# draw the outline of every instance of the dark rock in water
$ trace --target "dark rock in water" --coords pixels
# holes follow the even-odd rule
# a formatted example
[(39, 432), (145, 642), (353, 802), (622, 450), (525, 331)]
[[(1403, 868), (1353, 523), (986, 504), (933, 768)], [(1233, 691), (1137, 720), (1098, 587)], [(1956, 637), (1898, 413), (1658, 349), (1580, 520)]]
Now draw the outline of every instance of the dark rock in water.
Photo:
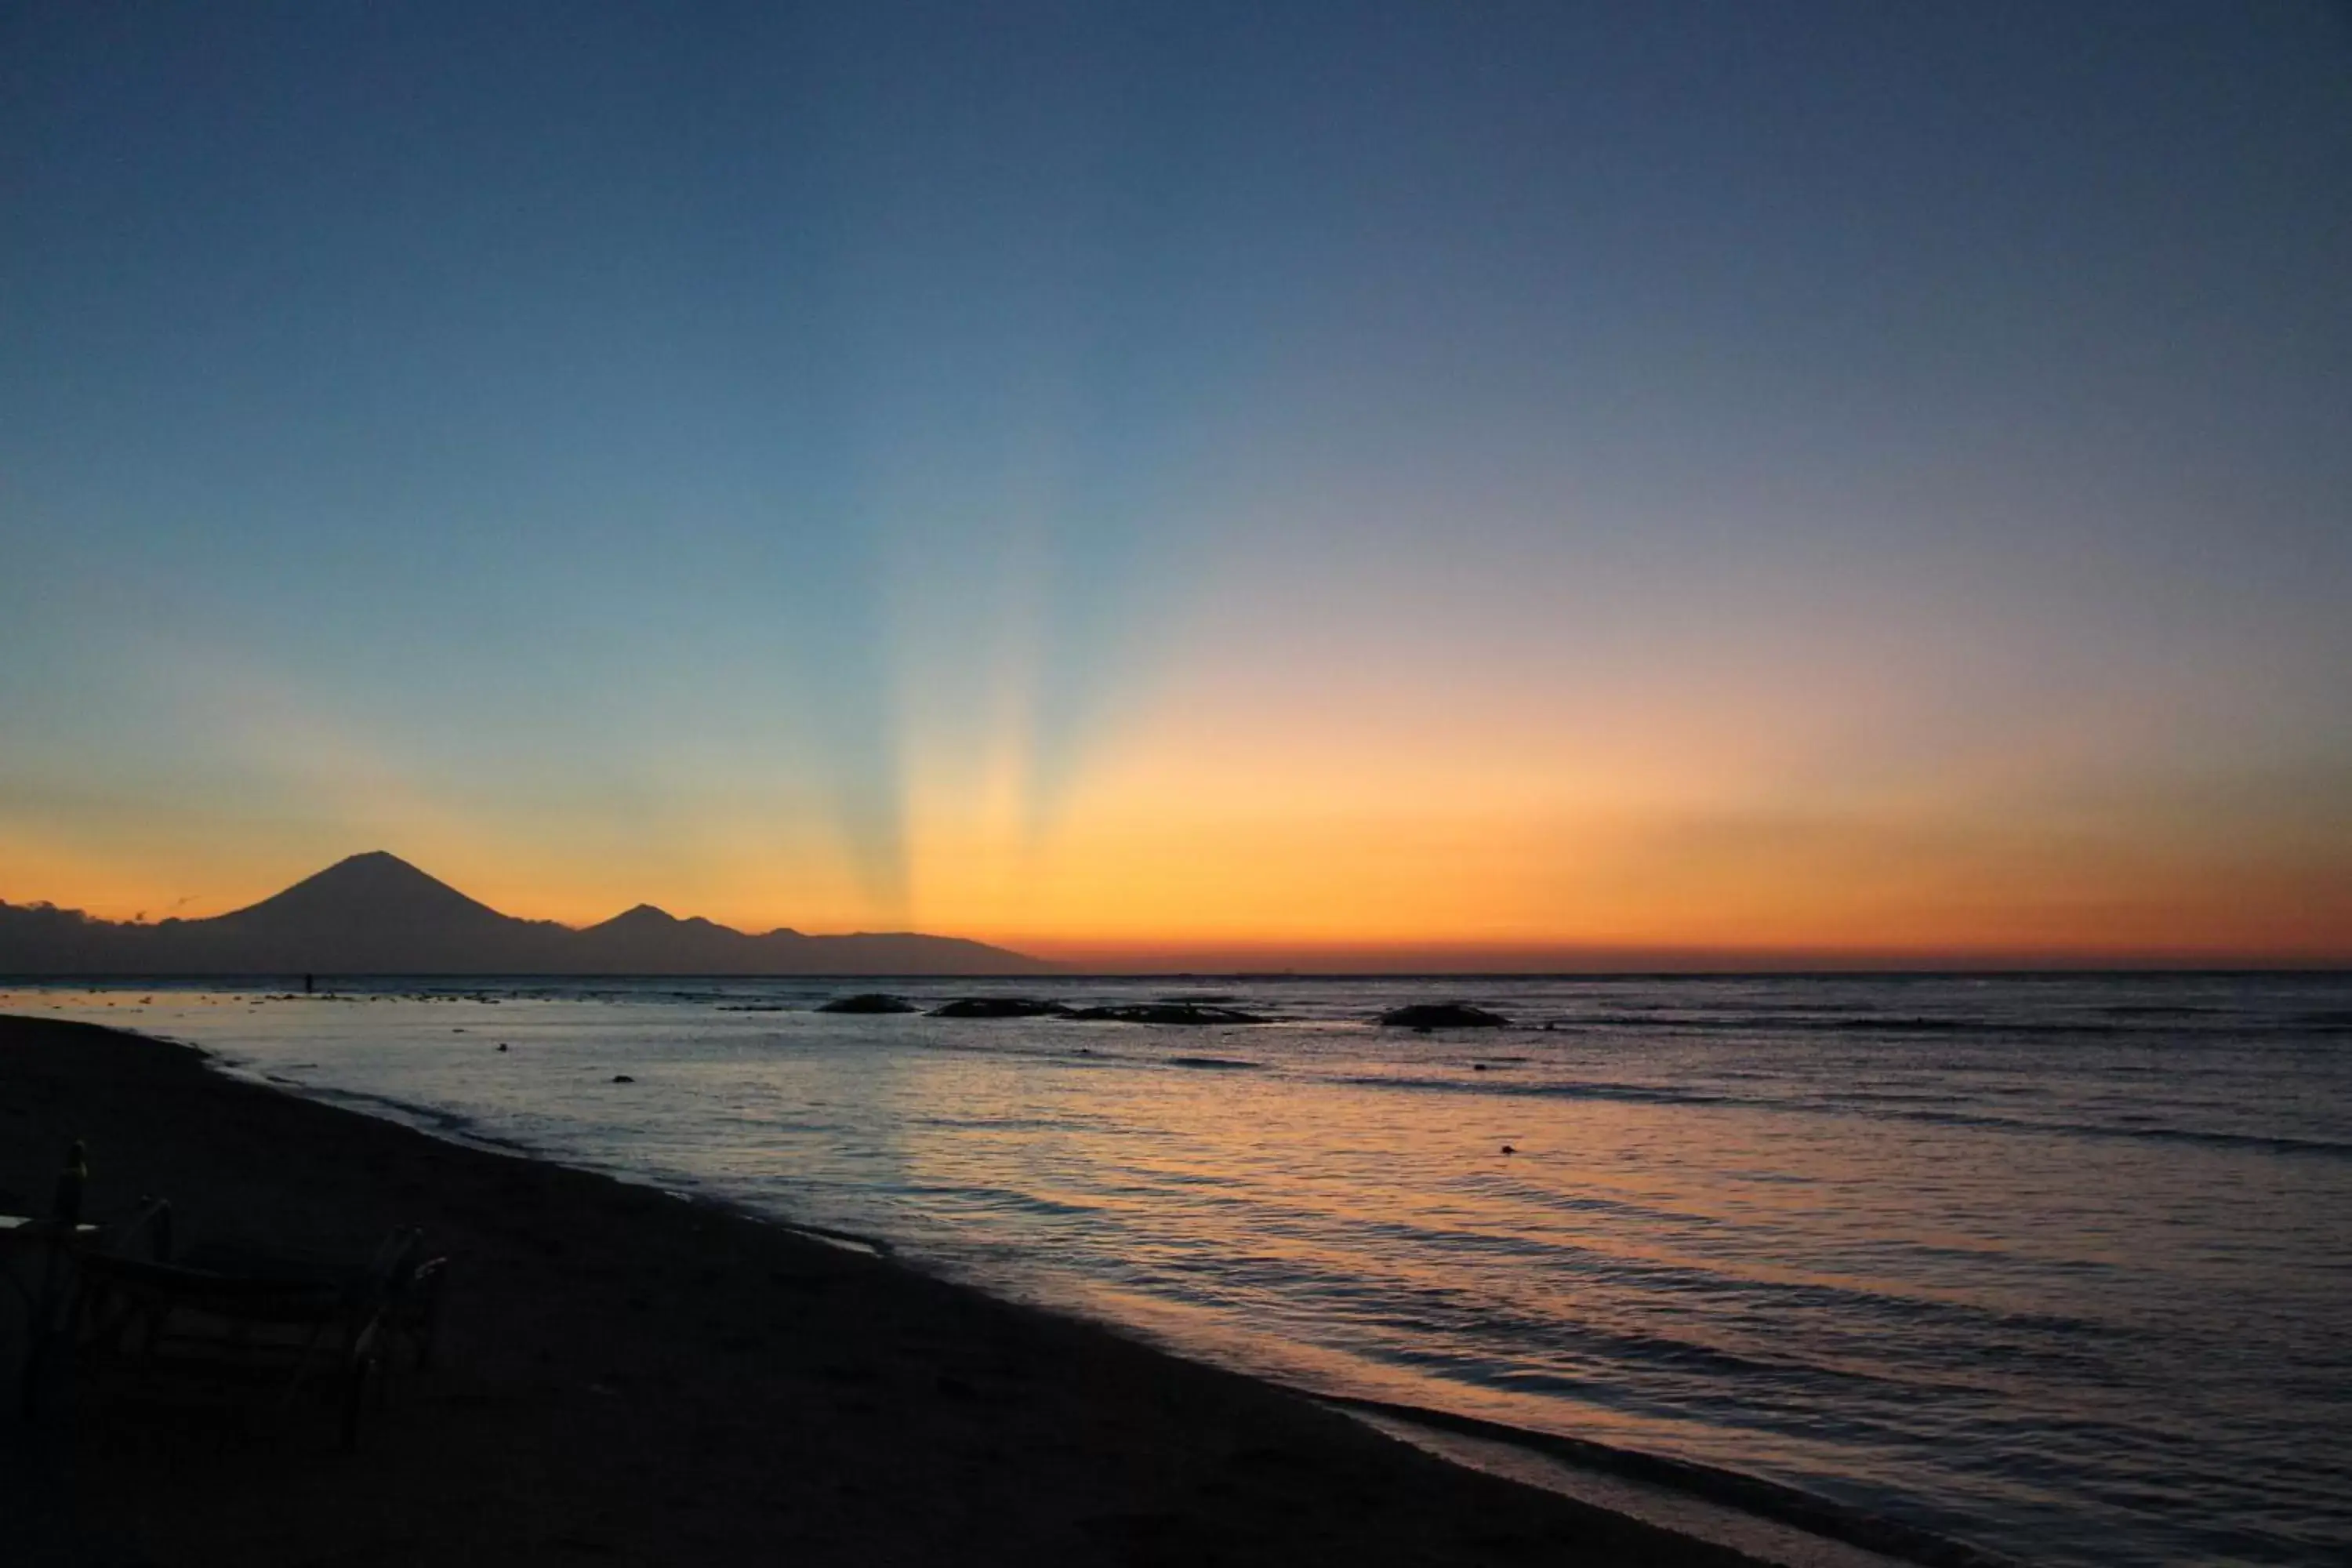
[(1412, 1005), (1381, 1015), (1380, 1021), (1382, 1026), (1420, 1029), (1508, 1026), (1509, 1020), (1501, 1016), (1464, 1003)]
[(930, 1011), (929, 1016), (933, 1017), (993, 1019), (1068, 1016), (1072, 1010), (1065, 1004), (1031, 998), (1011, 997), (973, 997), (956, 999)]
[(886, 994), (867, 993), (832, 999), (816, 1008), (817, 1012), (841, 1014), (901, 1014), (919, 1011), (914, 1005), (896, 996)]
[(616, 1084), (629, 1084), (636, 1081), (631, 1075), (622, 1074), (614, 1077), (610, 1081)]
[(1070, 1011), (1065, 1016), (1081, 1021), (1106, 1021), (1191, 1026), (1261, 1024), (1269, 1019), (1234, 1008), (1195, 1004), (1146, 1003), (1092, 1007)]

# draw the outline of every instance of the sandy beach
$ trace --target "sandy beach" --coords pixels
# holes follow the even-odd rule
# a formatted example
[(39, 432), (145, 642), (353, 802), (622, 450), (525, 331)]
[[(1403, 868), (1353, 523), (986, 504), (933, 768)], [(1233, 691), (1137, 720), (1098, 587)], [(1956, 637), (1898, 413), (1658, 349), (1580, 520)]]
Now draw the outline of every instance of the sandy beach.
[[(328, 1413), (255, 1426), (225, 1408), (154, 1409), (121, 1399), (82, 1413), (68, 1445), (5, 1423), (16, 1540), (51, 1561), (170, 1564), (901, 1562), (1715, 1563), (1744, 1559), (1562, 1498), (1446, 1465), (1286, 1392), (1171, 1356), (1091, 1325), (1019, 1307), (775, 1226), (576, 1171), (467, 1148), (217, 1075), (187, 1048), (83, 1026), (0, 1018), (0, 1210), (40, 1210), (69, 1138), (88, 1142), (89, 1216), (117, 1216), (146, 1193), (170, 1199), (182, 1247), (210, 1239), (359, 1258), (394, 1224), (416, 1224), (454, 1263), (443, 1368), (402, 1388), (352, 1456), (338, 1451)], [(11, 1302), (4, 1331), (13, 1354), (22, 1325)]]

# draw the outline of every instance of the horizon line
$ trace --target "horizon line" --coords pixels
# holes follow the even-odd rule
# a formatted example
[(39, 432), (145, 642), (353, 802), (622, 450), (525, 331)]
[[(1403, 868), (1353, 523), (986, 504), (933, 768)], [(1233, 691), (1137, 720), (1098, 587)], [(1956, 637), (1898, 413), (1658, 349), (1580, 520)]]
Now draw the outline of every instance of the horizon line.
[(680, 915), (643, 898), (610, 917), (583, 923), (509, 913), (477, 899), (394, 851), (379, 848), (349, 854), (257, 900), (209, 915), (119, 920), (41, 899), (13, 908), (50, 910), (117, 927), (155, 927), (207, 921), (243, 912), (361, 862), (388, 862), (503, 919), (583, 933), (645, 909), (677, 923), (698, 922), (751, 938), (788, 935), (807, 939), (923, 937), (984, 946), (1076, 976), (1345, 977), (1353, 976), (1576, 977), (1602, 975), (1952, 974), (2159, 973), (2315, 973), (2352, 969), (2352, 948), (2195, 945), (1939, 944), (1913, 947), (1793, 943), (1788, 945), (1416, 938), (1337, 941), (1274, 937), (1093, 939), (1035, 933), (966, 934), (927, 931), (915, 925), (826, 932), (784, 922), (756, 931), (697, 915)]
[(162, 982), (281, 982), (294, 975), (326, 981), (452, 981), (478, 986), (487, 982), (707, 982), (711, 984), (940, 982), (1003, 985), (1041, 981), (1346, 981), (1349, 980), (1559, 981), (1857, 978), (2054, 978), (2130, 974), (2223, 977), (2352, 974), (2352, 959), (2231, 963), (2054, 963), (2040, 965), (1927, 964), (1879, 967), (1697, 968), (1493, 969), (1087, 969), (1057, 966), (1046, 973), (999, 974), (936, 971), (821, 973), (469, 971), (295, 971), (289, 970), (0, 972), (0, 985), (82, 984), (130, 986)]

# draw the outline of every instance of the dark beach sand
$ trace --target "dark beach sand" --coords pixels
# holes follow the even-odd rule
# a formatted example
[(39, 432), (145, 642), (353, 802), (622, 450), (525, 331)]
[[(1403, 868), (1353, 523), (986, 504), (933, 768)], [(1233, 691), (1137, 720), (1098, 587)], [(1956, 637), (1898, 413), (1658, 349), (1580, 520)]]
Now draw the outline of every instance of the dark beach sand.
[[(414, 1223), (455, 1260), (444, 1369), (403, 1389), (352, 1456), (338, 1452), (325, 1405), (285, 1422), (239, 1423), (229, 1409), (114, 1402), (82, 1417), (69, 1444), (47, 1449), (12, 1415), (0, 1423), (0, 1559), (169, 1564), (1049, 1563), (1545, 1563), (1715, 1564), (1746, 1560), (1559, 1497), (1449, 1466), (1285, 1392), (1170, 1356), (1097, 1327), (1017, 1307), (779, 1228), (580, 1172), (452, 1146), (396, 1126), (222, 1078), (185, 1048), (88, 1026), (0, 1017), (0, 1210), (45, 1209), (67, 1139), (89, 1141), (90, 1218), (117, 1216), (147, 1192), (173, 1202), (181, 1246), (214, 1237), (362, 1258), (394, 1223)], [(19, 1310), (0, 1298), (0, 1346), (20, 1344)]]

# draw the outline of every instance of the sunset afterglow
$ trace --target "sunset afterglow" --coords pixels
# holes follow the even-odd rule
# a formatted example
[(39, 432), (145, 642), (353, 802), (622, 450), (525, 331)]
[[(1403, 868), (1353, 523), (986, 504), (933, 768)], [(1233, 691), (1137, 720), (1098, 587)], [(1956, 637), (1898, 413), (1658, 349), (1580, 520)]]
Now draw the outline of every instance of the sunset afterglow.
[(192, 47), (193, 14), (121, 38), (75, 7), (18, 16), (0, 405), (0, 895), (124, 918), (220, 913), (355, 851), (385, 847), (507, 912), (585, 924), (643, 900), (751, 930), (923, 929), (1107, 965), (1560, 963), (1610, 953), (2312, 961), (2352, 958), (2352, 415), (2343, 52), (2320, 8), (2111, 26), (2091, 10), (1991, 21), (1840, 10), (1776, 33), (1645, 16), (1376, 8), (1349, 27), (1206, 13), (1170, 31), (1103, 14), (1040, 42), (978, 15), (730, 13), (645, 51), (619, 16), (529, 36), (453, 13), (330, 47), (299, 10)]

